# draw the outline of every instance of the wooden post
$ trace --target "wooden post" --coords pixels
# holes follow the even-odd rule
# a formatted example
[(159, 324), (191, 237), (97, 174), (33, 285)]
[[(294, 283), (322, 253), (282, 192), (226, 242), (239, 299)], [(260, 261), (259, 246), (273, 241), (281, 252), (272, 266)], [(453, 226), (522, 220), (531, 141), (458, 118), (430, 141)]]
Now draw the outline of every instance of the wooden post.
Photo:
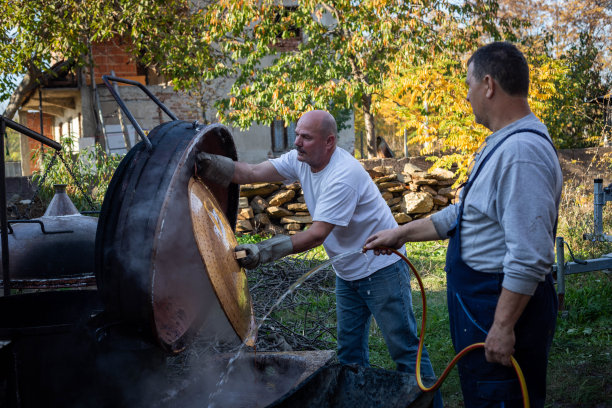
[(364, 159), (364, 154), (363, 137), (363, 131), (364, 130), (360, 131), (360, 149), (361, 159)]

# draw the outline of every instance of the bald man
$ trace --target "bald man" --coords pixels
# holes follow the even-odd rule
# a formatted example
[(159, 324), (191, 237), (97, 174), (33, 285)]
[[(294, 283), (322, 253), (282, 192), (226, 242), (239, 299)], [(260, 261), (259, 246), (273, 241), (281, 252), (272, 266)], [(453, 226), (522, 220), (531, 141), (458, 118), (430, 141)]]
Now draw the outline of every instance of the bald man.
[[(341, 363), (369, 366), (368, 340), (371, 317), (374, 317), (383, 334), (390, 353), (399, 371), (414, 373), (418, 343), (415, 320), (412, 309), (409, 271), (405, 263), (397, 256), (377, 257), (371, 252), (364, 254), (359, 252), (367, 237), (377, 232), (397, 226), (390, 210), (373, 181), (360, 163), (348, 152), (337, 146), (337, 123), (329, 112), (319, 110), (305, 113), (299, 120), (296, 127), (295, 149), (277, 158), (257, 164), (234, 162), (230, 158), (202, 153), (198, 156), (199, 173), (204, 179), (221, 184), (283, 181), (287, 183), (300, 181), (306, 203), (313, 220), (311, 227), (292, 236), (279, 235), (256, 244), (239, 245), (235, 251), (246, 250), (248, 255), (240, 263), (250, 270), (262, 263), (273, 261), (290, 254), (305, 251), (322, 244), (330, 258), (341, 254), (354, 253), (333, 262), (336, 278), (336, 296), (338, 343), (338, 358)], [(423, 351), (422, 370), (423, 377), (436, 378), (426, 350)], [(438, 391), (434, 401), (436, 407), (442, 407), (442, 400)]]

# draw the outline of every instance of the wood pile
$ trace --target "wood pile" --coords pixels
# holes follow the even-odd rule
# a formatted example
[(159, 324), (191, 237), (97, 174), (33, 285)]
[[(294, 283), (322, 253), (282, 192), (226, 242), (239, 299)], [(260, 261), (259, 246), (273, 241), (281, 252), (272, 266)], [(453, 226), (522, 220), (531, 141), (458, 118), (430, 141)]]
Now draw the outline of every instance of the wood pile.
[[(407, 162), (400, 173), (396, 171), (397, 166), (379, 165), (371, 168), (363, 163), (392, 212), (398, 224), (403, 224), (415, 219), (426, 217), (454, 202), (457, 190), (452, 187), (455, 180), (453, 172), (441, 169), (426, 171), (414, 164)], [(298, 182), (288, 185), (279, 182), (275, 183), (264, 183), (246, 184), (241, 186), (238, 217), (236, 231), (238, 235), (246, 233), (274, 234), (285, 234), (292, 235), (309, 227), (312, 223), (312, 219), (304, 200), (303, 192)]]

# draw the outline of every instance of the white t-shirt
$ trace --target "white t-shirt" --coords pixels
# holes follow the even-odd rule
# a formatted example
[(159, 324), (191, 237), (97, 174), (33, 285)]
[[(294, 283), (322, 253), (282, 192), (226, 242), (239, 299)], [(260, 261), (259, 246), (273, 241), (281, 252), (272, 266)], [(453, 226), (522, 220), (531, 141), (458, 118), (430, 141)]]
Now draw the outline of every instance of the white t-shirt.
[[(336, 147), (330, 161), (323, 170), (313, 174), (309, 165), (297, 160), (297, 151), (293, 150), (276, 159), (269, 160), (280, 174), (286, 179), (285, 183), (300, 182), (303, 190), (305, 200), (313, 221), (321, 221), (336, 225), (323, 243), (328, 256), (332, 258), (338, 255), (356, 251), (362, 248), (367, 237), (381, 230), (398, 227), (390, 210), (373, 181), (363, 167), (355, 158), (342, 148)], [(333, 261), (334, 270), (340, 278), (350, 281), (363, 278), (399, 260), (398, 255), (384, 256), (375, 256), (371, 250), (364, 254), (358, 253)], [(405, 247), (400, 250), (405, 254)]]

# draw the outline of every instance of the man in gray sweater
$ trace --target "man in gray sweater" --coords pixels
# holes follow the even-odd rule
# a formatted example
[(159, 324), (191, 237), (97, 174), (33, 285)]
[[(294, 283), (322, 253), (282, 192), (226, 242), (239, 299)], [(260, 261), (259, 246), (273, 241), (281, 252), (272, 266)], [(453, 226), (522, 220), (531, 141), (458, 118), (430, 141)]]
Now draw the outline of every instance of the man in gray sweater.
[[(446, 261), (448, 303), (453, 344), (457, 352), (476, 342), (485, 342), (485, 347), (471, 352), (459, 362), (458, 367), (466, 407), (501, 407), (522, 406), (521, 392), (516, 374), (510, 365), (513, 354), (525, 375), (531, 406), (544, 407), (548, 354), (554, 333), (557, 309), (557, 299), (551, 275), (558, 210), (562, 187), (562, 175), (556, 152), (546, 128), (531, 111), (528, 102), (529, 71), (525, 58), (517, 48), (510, 43), (496, 42), (478, 49), (468, 61), (467, 84), (469, 88), (467, 95), (477, 122), (494, 132), (485, 139), (486, 145), (475, 158), (475, 164), (457, 204), (450, 206), (428, 218), (417, 220), (394, 229), (379, 232), (366, 239), (366, 250), (381, 247), (399, 248), (406, 242), (450, 238)], [(378, 249), (374, 253), (389, 253), (388, 249)]]

